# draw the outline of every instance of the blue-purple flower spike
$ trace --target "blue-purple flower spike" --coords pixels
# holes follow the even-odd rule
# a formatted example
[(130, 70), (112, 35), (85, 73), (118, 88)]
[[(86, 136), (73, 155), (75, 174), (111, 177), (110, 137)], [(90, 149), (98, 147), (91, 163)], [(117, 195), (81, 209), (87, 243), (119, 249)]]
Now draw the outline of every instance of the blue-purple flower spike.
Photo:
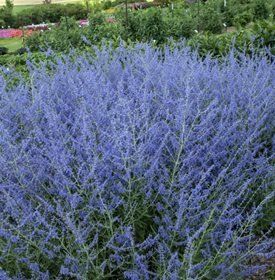
[(274, 64), (265, 57), (247, 57), (241, 54), (236, 57), (230, 53), (222, 62), (209, 58), (202, 59), (195, 53), (180, 45), (173, 49), (157, 50), (146, 44), (140, 44), (129, 50), (121, 46), (115, 50), (106, 48), (95, 49), (95, 57), (80, 57), (73, 60), (65, 57), (56, 61), (52, 66), (30, 67), (29, 80), (10, 87), (0, 75), (0, 279), (166, 279), (226, 279), (232, 277), (244, 277), (265, 269), (264, 264), (257, 263), (258, 258), (265, 259), (274, 257), (274, 242), (271, 224), (259, 229), (259, 220), (263, 217), (266, 207), (274, 197), (274, 107)]

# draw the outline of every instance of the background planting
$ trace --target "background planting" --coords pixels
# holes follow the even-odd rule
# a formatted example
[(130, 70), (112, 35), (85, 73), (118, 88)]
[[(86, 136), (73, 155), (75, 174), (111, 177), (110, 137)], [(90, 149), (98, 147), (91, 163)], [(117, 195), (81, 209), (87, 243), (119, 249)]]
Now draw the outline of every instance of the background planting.
[(0, 279), (7, 279), (142, 279), (214, 279), (241, 278), (265, 269), (265, 265), (259, 265), (257, 259), (266, 260), (274, 255), (274, 239), (272, 235), (272, 220), (259, 229), (258, 222), (274, 197), (273, 183), (274, 123), (274, 64), (265, 56), (233, 55), (233, 51), (220, 62), (207, 56), (204, 60), (180, 43), (172, 51), (167, 47), (161, 51), (143, 43), (132, 48), (94, 49), (94, 56), (85, 56), (74, 59), (67, 57), (52, 59), (38, 69), (29, 63), (30, 79), (26, 82), (16, 74), (15, 79), (21, 80), (12, 88), (5, 68), (0, 81)]

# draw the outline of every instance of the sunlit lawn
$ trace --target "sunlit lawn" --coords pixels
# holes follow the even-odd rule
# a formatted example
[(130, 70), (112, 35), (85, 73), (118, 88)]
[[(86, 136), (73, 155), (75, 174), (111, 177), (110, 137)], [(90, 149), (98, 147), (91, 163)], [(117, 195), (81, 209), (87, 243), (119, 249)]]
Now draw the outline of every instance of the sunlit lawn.
[(14, 5), (13, 11), (14, 15), (15, 15), (24, 10), (28, 9), (33, 8), (34, 5), (16, 5), (15, 7)]
[[(16, 6), (20, 6), (33, 5), (42, 4), (43, 2), (43, 0), (14, 0), (13, 2), (15, 7)], [(66, 3), (77, 2), (77, 1), (81, 2), (81, 0), (52, 0), (52, 3)], [(0, 6), (6, 5), (5, 4), (5, 0), (0, 0)]]
[(20, 38), (3, 38), (5, 39), (0, 38), (0, 46), (3, 46), (8, 48), (9, 50), (9, 52), (13, 52), (21, 48), (22, 46), (22, 39)]

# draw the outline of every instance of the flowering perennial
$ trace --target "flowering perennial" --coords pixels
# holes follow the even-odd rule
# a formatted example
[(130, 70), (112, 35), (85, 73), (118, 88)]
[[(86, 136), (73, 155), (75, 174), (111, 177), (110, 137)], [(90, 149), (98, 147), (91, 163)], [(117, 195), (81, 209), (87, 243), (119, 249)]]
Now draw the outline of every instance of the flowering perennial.
[[(22, 37), (23, 35), (23, 31), (19, 29), (0, 29), (0, 38), (7, 38)], [(32, 32), (32, 30), (26, 30), (25, 32), (24, 30), (24, 35), (30, 36)]]
[(232, 276), (242, 278), (264, 269), (265, 265), (257, 265), (256, 258), (267, 259), (274, 256), (274, 240), (270, 236), (272, 224), (261, 233), (255, 229), (265, 207), (274, 196), (272, 185), (274, 141), (272, 134), (274, 108), (274, 65), (265, 57), (247, 57), (240, 53), (236, 59), (232, 53), (221, 62), (207, 57), (203, 60), (181, 45), (174, 49), (157, 50), (142, 44), (129, 49), (121, 47), (113, 51), (107, 48), (95, 49), (93, 57), (86, 57), (57, 59), (51, 66), (36, 68), (30, 65), (30, 82), (20, 82), (12, 89), (0, 75), (0, 279), (190, 279), (226, 279)]

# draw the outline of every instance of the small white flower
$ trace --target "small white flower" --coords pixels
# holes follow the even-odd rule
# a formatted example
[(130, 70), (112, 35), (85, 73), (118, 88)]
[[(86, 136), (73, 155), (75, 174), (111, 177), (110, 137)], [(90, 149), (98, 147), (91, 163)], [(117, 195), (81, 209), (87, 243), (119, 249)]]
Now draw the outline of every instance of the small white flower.
[(194, 30), (196, 34), (197, 32), (198, 34), (198, 30)]
[(226, 23), (223, 23), (223, 26), (226, 27), (227, 26)]

